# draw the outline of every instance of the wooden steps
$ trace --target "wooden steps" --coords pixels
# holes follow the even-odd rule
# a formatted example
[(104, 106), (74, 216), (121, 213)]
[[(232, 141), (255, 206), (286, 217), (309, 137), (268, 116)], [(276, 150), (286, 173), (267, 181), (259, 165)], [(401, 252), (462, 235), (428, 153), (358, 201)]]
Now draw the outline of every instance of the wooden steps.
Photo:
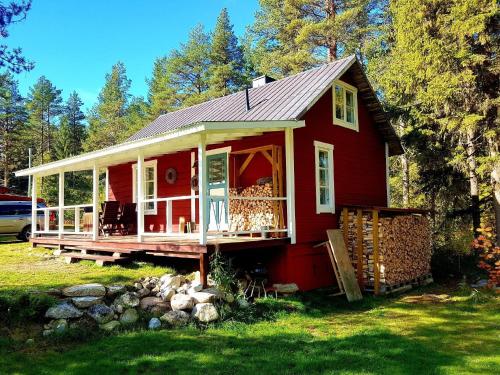
[(65, 252), (61, 254), (61, 257), (64, 257), (66, 263), (72, 263), (81, 260), (94, 260), (97, 265), (102, 266), (106, 264), (111, 264), (119, 262), (124, 262), (130, 259), (127, 257), (116, 257), (107, 255), (93, 254), (88, 254), (80, 252)]

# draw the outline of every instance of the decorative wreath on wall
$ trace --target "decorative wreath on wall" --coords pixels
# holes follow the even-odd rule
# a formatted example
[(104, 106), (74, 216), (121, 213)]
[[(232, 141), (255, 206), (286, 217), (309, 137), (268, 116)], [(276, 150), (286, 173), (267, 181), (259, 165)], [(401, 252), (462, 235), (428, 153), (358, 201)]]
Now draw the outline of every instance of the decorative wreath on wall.
[(165, 176), (166, 182), (169, 184), (173, 184), (176, 182), (177, 178), (177, 173), (176, 169), (172, 168), (168, 168), (166, 171)]
[(198, 191), (199, 186), (199, 182), (198, 175), (194, 175), (191, 179), (191, 189), (194, 191)]

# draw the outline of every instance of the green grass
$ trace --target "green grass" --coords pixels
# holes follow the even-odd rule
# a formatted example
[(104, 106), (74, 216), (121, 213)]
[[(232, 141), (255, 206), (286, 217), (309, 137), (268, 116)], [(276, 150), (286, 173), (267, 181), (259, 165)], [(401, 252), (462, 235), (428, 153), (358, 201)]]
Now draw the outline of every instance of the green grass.
[(133, 264), (126, 266), (118, 266), (102, 267), (96, 266), (94, 262), (86, 261), (73, 264), (67, 264), (52, 255), (53, 251), (41, 248), (31, 248), (29, 244), (21, 242), (16, 242), (13, 238), (0, 237), (0, 294), (13, 294), (25, 291), (36, 291), (82, 283), (96, 282), (106, 284), (130, 282), (144, 276), (159, 276), (172, 270), (165, 267), (158, 267), (148, 264)]
[[(88, 338), (79, 343), (77, 339), (47, 341), (21, 328), (0, 335), (0, 373), (41, 374), (134, 374), (138, 373), (163, 374), (190, 374), (202, 372), (208, 374), (458, 374), (494, 374), (500, 367), (500, 340), (499, 336), (500, 308), (498, 298), (492, 297), (482, 299), (472, 298), (470, 293), (443, 286), (432, 286), (412, 293), (451, 293), (452, 299), (445, 303), (409, 303), (403, 296), (394, 298), (365, 298), (361, 303), (349, 304), (340, 297), (331, 298), (321, 293), (308, 293), (294, 298), (292, 312), (284, 312), (275, 301), (266, 301), (266, 305), (278, 311), (271, 320), (250, 324), (228, 322), (203, 330), (192, 328), (156, 331), (122, 332), (113, 336)], [(41, 261), (30, 262), (38, 288), (61, 285), (62, 279), (55, 282), (51, 280), (58, 275), (65, 280), (77, 281), (62, 273), (75, 273), (83, 268), (89, 272), (87, 281), (112, 279), (123, 272), (133, 278), (131, 273), (141, 271), (116, 268), (96, 268), (85, 265), (65, 265), (59, 274), (53, 270), (49, 275), (37, 275)], [(0, 245), (0, 259), (6, 254), (12, 260), (30, 259), (28, 246)], [(0, 276), (22, 290), (30, 284), (26, 281), (16, 281), (16, 275), (5, 275), (3, 270), (16, 268), (2, 258)], [(26, 337), (35, 337), (35, 345), (24, 344)], [(145, 273), (155, 269), (144, 267)]]

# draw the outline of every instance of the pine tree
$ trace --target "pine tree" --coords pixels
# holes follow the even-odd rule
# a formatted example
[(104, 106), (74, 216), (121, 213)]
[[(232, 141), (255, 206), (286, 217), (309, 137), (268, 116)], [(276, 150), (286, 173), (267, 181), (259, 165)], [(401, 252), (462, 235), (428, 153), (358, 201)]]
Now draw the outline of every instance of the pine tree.
[(28, 126), (25, 130), (23, 136), (27, 143), (27, 146), (30, 145), (34, 148), (34, 161), (40, 164), (52, 160), (53, 142), (54, 134), (56, 130), (56, 119), (63, 112), (62, 103), (61, 90), (57, 89), (46, 77), (42, 76), (29, 91), (27, 102), (27, 107), (29, 114), (29, 119)]
[(184, 107), (189, 106), (203, 102), (208, 100), (210, 56), (210, 36), (204, 30), (203, 25), (198, 25), (190, 32), (188, 42), (181, 45), (180, 49), (172, 51), (168, 58), (168, 65), (167, 69), (169, 76), (170, 84), (177, 96), (175, 100), (180, 103)]
[(210, 72), (210, 93), (211, 97), (220, 97), (236, 91), (244, 86), (244, 63), (242, 47), (238, 44), (238, 40), (235, 34), (226, 8), (223, 8), (217, 20), (214, 32), (212, 38), (210, 54), (211, 63)]
[(131, 136), (141, 129), (146, 126), (149, 120), (150, 108), (142, 97), (133, 97), (127, 109), (126, 122), (126, 130), (125, 139)]
[(385, 5), (385, 1), (369, 0), (260, 0), (260, 9), (257, 13), (255, 22), (251, 29), (254, 46), (252, 59), (260, 72), (277, 76), (284, 76), (302, 71), (320, 63), (331, 61), (348, 54), (357, 53), (363, 60), (363, 50), (369, 44), (369, 40), (376, 37), (378, 28), (383, 22), (381, 9)]
[(98, 97), (98, 102), (90, 111), (88, 115), (89, 127), (89, 131), (88, 136), (84, 144), (84, 150), (89, 151), (94, 150), (110, 146), (118, 143), (126, 139), (127, 129), (126, 116), (129, 97), (130, 80), (127, 78), (125, 65), (119, 62), (112, 67), (111, 73), (106, 74), (105, 84)]
[(74, 156), (73, 152), (73, 147), (72, 130), (70, 125), (68, 117), (64, 116), (62, 118), (57, 131), (56, 141), (54, 145), (54, 155), (57, 161), (58, 160)]
[(148, 110), (149, 118), (151, 121), (155, 119), (160, 115), (173, 110), (181, 105), (181, 104), (174, 88), (170, 80), (169, 61), (170, 61), (168, 57), (160, 57), (155, 60), (151, 79), (147, 81), (149, 90), (148, 91), (148, 103), (149, 107)]
[(83, 121), (85, 120), (85, 116), (81, 109), (83, 105), (83, 103), (76, 91), (71, 93), (66, 103), (64, 110), (64, 116), (68, 125), (70, 137), (70, 155), (77, 155), (83, 151), (83, 143), (86, 137), (86, 127)]
[(21, 96), (18, 89), (18, 84), (10, 74), (0, 75), (0, 163), (2, 166), (2, 185), (7, 187), (10, 185), (12, 172), (20, 166), (24, 166), (23, 159), (23, 154), (27, 154), (27, 149), (24, 145), (20, 136), (21, 130), (27, 119), (27, 114), (24, 104), (24, 100)]

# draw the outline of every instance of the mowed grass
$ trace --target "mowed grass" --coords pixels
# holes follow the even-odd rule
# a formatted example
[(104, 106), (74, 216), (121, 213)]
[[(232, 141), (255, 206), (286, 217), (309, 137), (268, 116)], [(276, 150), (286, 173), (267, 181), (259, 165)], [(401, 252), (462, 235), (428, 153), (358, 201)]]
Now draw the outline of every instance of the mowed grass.
[[(173, 330), (126, 332), (79, 342), (45, 340), (36, 335), (34, 345), (4, 340), (0, 345), (0, 373), (43, 374), (282, 374), (495, 374), (500, 367), (500, 304), (496, 297), (483, 298), (451, 287), (432, 286), (411, 293), (415, 295), (426, 293), (451, 293), (450, 301), (437, 303), (411, 303), (403, 296), (392, 298), (365, 298), (361, 303), (349, 304), (341, 297), (329, 297), (323, 293), (309, 293), (293, 298), (293, 311), (281, 311), (268, 320), (252, 324), (228, 322), (202, 330), (191, 327)], [(63, 279), (53, 282), (50, 277), (60, 277), (73, 283), (80, 279), (62, 275), (84, 269), (91, 273), (83, 281), (102, 281), (123, 273), (133, 278), (130, 270), (118, 268), (100, 268), (71, 264), (50, 272), (50, 276), (34, 276), (40, 289), (46, 282), (51, 286), (64, 284)], [(11, 254), (11, 260), (30, 258), (28, 247), (21, 244), (18, 251), (10, 245), (0, 245), (0, 255)], [(17, 275), (8, 275), (7, 280), (24, 290), (30, 283), (25, 281), (15, 282)], [(38, 273), (39, 260), (31, 263), (33, 275)], [(11, 269), (4, 258), (1, 264), (2, 270)]]
[(27, 243), (20, 242), (8, 237), (0, 237), (0, 293), (4, 294), (34, 291), (41, 291), (53, 288), (77, 284), (94, 282), (108, 284), (129, 282), (144, 276), (159, 276), (172, 270), (167, 268), (145, 264), (140, 265), (133, 263), (127, 266), (118, 266), (102, 267), (96, 266), (94, 262), (86, 261), (73, 264), (66, 264), (59, 258), (54, 257), (52, 250), (41, 248), (33, 248)]

